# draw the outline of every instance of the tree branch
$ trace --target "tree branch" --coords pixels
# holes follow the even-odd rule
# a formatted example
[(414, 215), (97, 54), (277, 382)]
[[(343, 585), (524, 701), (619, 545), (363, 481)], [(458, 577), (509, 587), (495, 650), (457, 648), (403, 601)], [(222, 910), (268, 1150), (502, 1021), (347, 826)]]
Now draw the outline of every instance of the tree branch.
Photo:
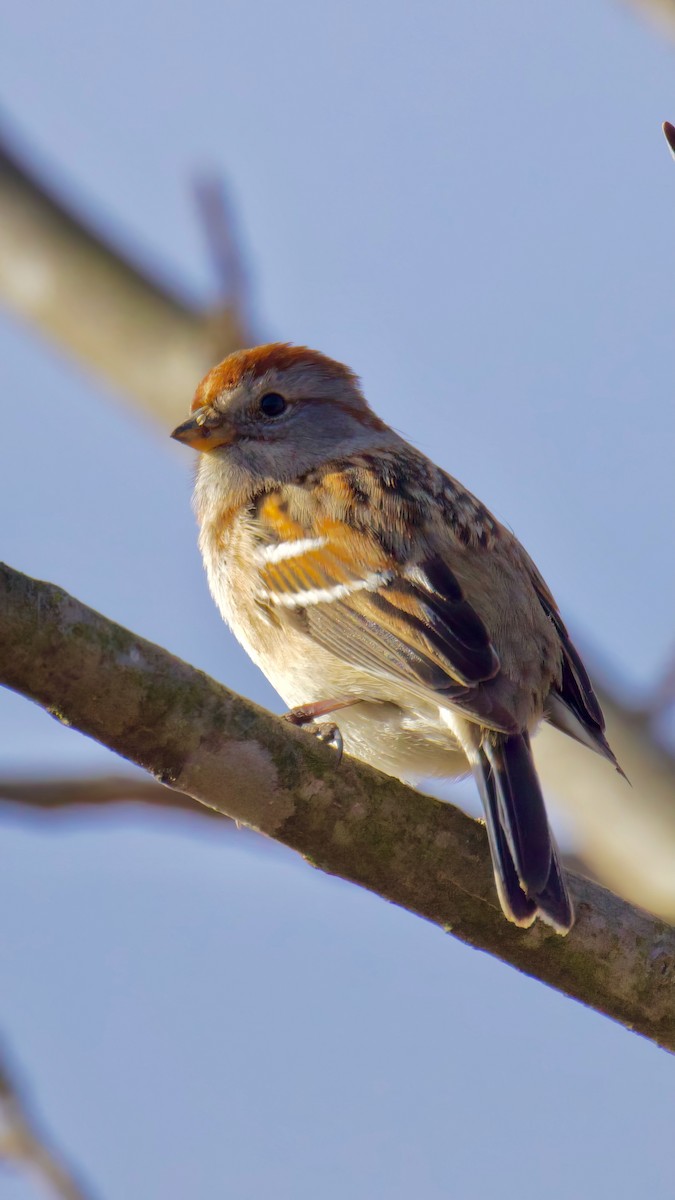
[(675, 37), (675, 0), (630, 0), (630, 7), (634, 8), (664, 35), (672, 39)]
[(566, 815), (572, 820), (576, 847), (593, 874), (629, 900), (651, 910), (667, 921), (675, 922), (675, 762), (665, 746), (659, 744), (651, 730), (650, 717), (623, 704), (606, 688), (593, 681), (606, 717), (608, 739), (633, 787), (629, 787), (617, 772), (607, 771), (605, 761), (544, 725), (534, 741), (535, 758), (543, 782), (552, 795), (560, 798)]
[(51, 812), (66, 809), (88, 808), (124, 804), (140, 804), (171, 811), (178, 811), (223, 820), (223, 815), (199, 805), (189, 796), (149, 779), (120, 774), (114, 775), (86, 777), (36, 778), (0, 776), (0, 805), (4, 808), (9, 805)]
[(0, 136), (0, 300), (75, 357), (81, 365), (99, 374), (115, 389), (133, 398), (139, 407), (168, 426), (182, 416), (198, 380), (215, 361), (250, 341), (234, 298), (217, 313), (202, 313), (133, 263), (71, 211), (53, 190), (40, 181), (9, 144), (5, 133)]
[(41, 1180), (57, 1200), (92, 1200), (92, 1194), (75, 1175), (64, 1159), (49, 1146), (32, 1111), (23, 1087), (19, 1087), (14, 1071), (9, 1068), (5, 1052), (0, 1059), (0, 1160), (29, 1172)]
[(523, 932), (505, 922), (496, 900), (483, 826), (456, 810), (348, 758), (336, 770), (333, 752), (159, 648), (106, 619), (53, 585), (35, 581), (3, 565), (0, 569), (0, 681), (38, 703), (58, 719), (105, 744), (171, 786), (298, 851), (314, 865), (359, 884), (441, 926), (465, 942), (489, 952), (674, 1051), (675, 1044), (675, 930), (627, 904), (587, 879), (571, 878), (579, 919), (565, 940), (542, 926)]

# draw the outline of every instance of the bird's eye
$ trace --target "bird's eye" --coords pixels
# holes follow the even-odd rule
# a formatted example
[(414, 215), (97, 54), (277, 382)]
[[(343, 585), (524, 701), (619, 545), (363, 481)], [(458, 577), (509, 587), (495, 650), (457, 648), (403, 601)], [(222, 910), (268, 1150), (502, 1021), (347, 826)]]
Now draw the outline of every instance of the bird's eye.
[(260, 410), (265, 417), (277, 417), (281, 415), (287, 407), (285, 399), (279, 393), (267, 393), (261, 397), (259, 404)]

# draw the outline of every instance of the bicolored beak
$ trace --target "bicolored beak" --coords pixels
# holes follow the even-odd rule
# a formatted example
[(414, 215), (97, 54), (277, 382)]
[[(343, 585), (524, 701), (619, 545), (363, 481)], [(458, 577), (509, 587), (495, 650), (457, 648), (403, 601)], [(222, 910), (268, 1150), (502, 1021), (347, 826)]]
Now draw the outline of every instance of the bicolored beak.
[(170, 436), (177, 441), (201, 452), (207, 452), (219, 447), (231, 444), (235, 438), (233, 429), (222, 413), (214, 413), (212, 409), (204, 407), (195, 411), (189, 418), (174, 429)]

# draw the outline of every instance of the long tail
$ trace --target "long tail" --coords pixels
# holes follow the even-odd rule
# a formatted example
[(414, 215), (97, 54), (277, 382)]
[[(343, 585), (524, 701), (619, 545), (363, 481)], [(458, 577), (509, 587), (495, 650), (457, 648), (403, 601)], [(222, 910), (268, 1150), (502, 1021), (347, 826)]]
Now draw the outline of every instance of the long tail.
[(561, 933), (567, 933), (573, 925), (574, 913), (559, 860), (556, 845), (549, 827), (541, 789), (532, 757), (528, 734), (513, 735), (493, 734), (490, 740), (485, 739), (477, 753), (473, 765), (484, 808), (497, 889), (502, 908), (507, 918), (519, 926), (528, 927), (538, 917)]

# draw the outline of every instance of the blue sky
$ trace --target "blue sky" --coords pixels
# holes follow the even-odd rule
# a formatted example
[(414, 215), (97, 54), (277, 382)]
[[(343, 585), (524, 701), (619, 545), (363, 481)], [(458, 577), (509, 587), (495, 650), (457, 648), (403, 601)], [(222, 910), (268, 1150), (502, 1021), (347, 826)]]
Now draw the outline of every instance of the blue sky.
[[(536, 559), (592, 659), (638, 696), (653, 683), (672, 645), (675, 580), (672, 370), (675, 170), (659, 129), (675, 112), (672, 49), (626, 7), (615, 4), (344, 3), (128, 3), (107, 7), (38, 1), (5, 13), (0, 48), (0, 100), (5, 114), (89, 213), (192, 295), (206, 300), (214, 294), (189, 185), (204, 168), (226, 175), (251, 269), (260, 336), (307, 342), (358, 369), (375, 408), (475, 491), (513, 527)], [(285, 851), (179, 818), (111, 815), (81, 821), (6, 820), (0, 897), (5, 918), (0, 1021), (53, 1131), (87, 1171), (103, 1200), (213, 1196), (395, 1200), (408, 1196), (563, 1200), (588, 1195), (672, 1197), (673, 1065), (655, 1047), (363, 892), (322, 876)], [(10, 317), (0, 322), (4, 436), (0, 441), (3, 559), (47, 579), (277, 710), (279, 701), (222, 627), (206, 592), (189, 504), (190, 455)], [(11, 695), (0, 696), (2, 770), (108, 769), (113, 757)], [(34, 1194), (27, 1182), (0, 1175), (0, 1196), (23, 1200)]]

